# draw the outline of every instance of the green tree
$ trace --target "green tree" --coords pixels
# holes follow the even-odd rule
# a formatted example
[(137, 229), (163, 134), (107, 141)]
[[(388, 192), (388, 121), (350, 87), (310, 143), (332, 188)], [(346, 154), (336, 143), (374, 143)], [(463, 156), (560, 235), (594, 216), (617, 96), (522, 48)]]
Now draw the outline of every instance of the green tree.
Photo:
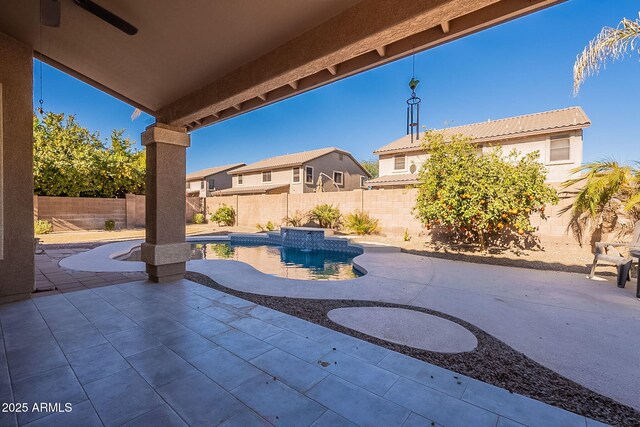
[(372, 178), (377, 178), (379, 175), (379, 164), (377, 159), (369, 159), (367, 160), (361, 160), (360, 163), (364, 168), (366, 170), (371, 174)]
[(578, 56), (574, 65), (573, 81), (574, 87), (574, 95), (578, 94), (581, 84), (590, 76), (599, 72), (601, 66), (605, 65), (608, 59), (619, 60), (629, 53), (629, 51), (637, 51), (640, 55), (640, 47), (636, 44), (640, 39), (640, 18), (633, 21), (626, 18), (624, 18), (616, 28), (606, 27), (586, 46), (582, 53)]
[(545, 183), (546, 171), (543, 165), (538, 162), (538, 152), (522, 155), (514, 150), (505, 156), (499, 148), (483, 155), (478, 155), (476, 147), (469, 137), (454, 135), (446, 140), (442, 133), (430, 131), (425, 134), (423, 145), (429, 156), (420, 169), (417, 200), (414, 212), (426, 228), (434, 228), (454, 241), (479, 243), (483, 247), (488, 243), (503, 244), (511, 240), (523, 243), (532, 238), (531, 233), (537, 229), (530, 222), (531, 215), (537, 212), (544, 218), (545, 205), (558, 203), (557, 191)]
[(623, 165), (612, 159), (608, 159), (590, 163), (573, 169), (572, 173), (577, 176), (564, 182), (563, 187), (571, 197), (575, 197), (574, 202), (561, 212), (571, 211), (571, 219), (567, 229), (572, 231), (578, 241), (582, 242), (585, 230), (590, 227), (594, 230), (594, 240), (598, 240), (604, 231), (614, 230), (618, 222), (620, 213), (630, 215), (633, 221), (640, 217), (640, 168)]
[(123, 136), (124, 131), (112, 131), (109, 147), (101, 141), (97, 132), (91, 132), (79, 124), (74, 116), (47, 112), (40, 117), (34, 115), (33, 122), (34, 144), (34, 191), (36, 195), (87, 197), (123, 197), (125, 193), (143, 194), (145, 175), (145, 152), (133, 150), (133, 142)]

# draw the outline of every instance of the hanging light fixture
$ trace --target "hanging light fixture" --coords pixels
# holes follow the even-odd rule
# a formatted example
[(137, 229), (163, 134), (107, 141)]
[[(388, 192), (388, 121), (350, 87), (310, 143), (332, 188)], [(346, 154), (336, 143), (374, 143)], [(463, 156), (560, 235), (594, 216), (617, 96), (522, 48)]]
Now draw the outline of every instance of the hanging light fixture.
[(416, 95), (415, 91), (420, 81), (415, 78), (415, 53), (412, 59), (412, 78), (409, 83), (409, 86), (412, 92), (410, 97), (407, 101), (407, 135), (411, 135), (411, 143), (415, 141), (419, 140), (419, 125), (420, 105), (421, 99)]

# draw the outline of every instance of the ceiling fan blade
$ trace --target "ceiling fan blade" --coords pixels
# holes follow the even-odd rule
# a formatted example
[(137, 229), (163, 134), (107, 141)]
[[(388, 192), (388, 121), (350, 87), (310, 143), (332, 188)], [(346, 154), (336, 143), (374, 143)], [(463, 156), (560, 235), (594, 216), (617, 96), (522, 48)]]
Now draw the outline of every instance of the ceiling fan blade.
[(90, 0), (73, 0), (76, 4), (91, 13), (113, 26), (119, 29), (129, 35), (135, 35), (138, 31), (138, 29), (123, 19)]
[(52, 27), (60, 27), (60, 0), (40, 0), (40, 21), (41, 25)]

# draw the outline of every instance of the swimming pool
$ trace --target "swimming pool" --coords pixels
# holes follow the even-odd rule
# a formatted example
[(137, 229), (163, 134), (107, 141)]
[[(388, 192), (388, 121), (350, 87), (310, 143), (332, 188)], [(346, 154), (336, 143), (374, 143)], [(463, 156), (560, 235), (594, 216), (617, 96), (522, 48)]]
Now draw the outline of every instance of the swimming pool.
[[(344, 280), (358, 277), (362, 275), (354, 269), (352, 261), (356, 254), (346, 252), (323, 250), (312, 250), (279, 246), (267, 245), (236, 244), (206, 241), (191, 241), (191, 260), (234, 260), (244, 262), (264, 273), (292, 279), (313, 280)], [(130, 261), (140, 261), (140, 249), (131, 252), (119, 259)]]

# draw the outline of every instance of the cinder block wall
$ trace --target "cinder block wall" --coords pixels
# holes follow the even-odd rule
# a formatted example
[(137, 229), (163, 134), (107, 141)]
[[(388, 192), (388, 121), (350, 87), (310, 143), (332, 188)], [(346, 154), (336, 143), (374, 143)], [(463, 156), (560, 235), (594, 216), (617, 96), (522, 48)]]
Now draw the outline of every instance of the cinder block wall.
[[(115, 220), (116, 229), (145, 227), (145, 195), (139, 195), (127, 194), (124, 199), (108, 198), (53, 197), (43, 196), (34, 196), (34, 220), (46, 220), (52, 223), (55, 231), (104, 230), (105, 221), (110, 219)], [(195, 213), (201, 211), (201, 200), (197, 197), (187, 197), (185, 216), (187, 222), (191, 222)]]
[[(238, 225), (252, 227), (259, 223), (264, 224), (270, 220), (280, 224), (286, 216), (292, 216), (297, 211), (305, 213), (320, 204), (328, 203), (338, 207), (344, 215), (357, 210), (364, 210), (379, 221), (381, 233), (390, 236), (403, 236), (405, 229), (412, 235), (416, 235), (424, 230), (419, 220), (415, 218), (413, 211), (418, 189), (387, 189), (385, 190), (360, 190), (336, 192), (291, 194), (216, 196), (207, 198), (206, 204), (209, 214), (224, 204), (233, 206), (237, 214)], [(536, 216), (532, 217), (533, 225), (540, 227), (538, 235), (543, 243), (576, 243), (573, 237), (565, 232), (570, 217), (569, 213), (558, 216), (563, 207), (570, 205), (571, 199), (562, 199), (558, 205), (546, 207), (547, 220), (541, 220)]]
[(126, 199), (87, 198), (73, 197), (59, 197), (37, 196), (37, 201), (33, 203), (37, 208), (37, 219), (50, 221), (53, 225), (55, 231), (66, 231), (83, 230), (104, 229), (106, 220), (114, 220), (117, 228), (126, 228)]

